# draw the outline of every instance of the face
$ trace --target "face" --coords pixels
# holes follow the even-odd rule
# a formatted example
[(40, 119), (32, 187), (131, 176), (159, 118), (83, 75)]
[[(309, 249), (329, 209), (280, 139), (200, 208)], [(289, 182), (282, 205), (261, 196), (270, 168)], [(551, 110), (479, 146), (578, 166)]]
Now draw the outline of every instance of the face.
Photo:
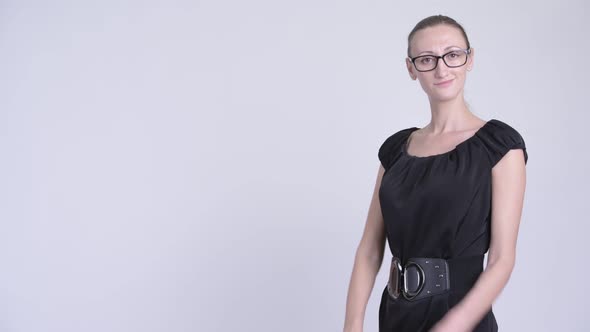
[[(418, 79), (423, 89), (426, 93), (431, 101), (445, 101), (463, 97), (463, 90), (466, 78), (467, 71), (470, 71), (473, 65), (474, 57), (474, 49), (471, 47), (471, 52), (467, 57), (467, 63), (461, 67), (451, 68), (446, 65), (442, 59), (438, 60), (437, 67), (433, 70), (425, 72), (418, 72), (409, 58), (406, 58), (406, 63), (409, 74), (413, 80)], [(467, 44), (459, 29), (446, 25), (438, 25), (436, 26), (423, 29), (416, 32), (411, 42), (410, 55), (414, 57), (421, 55), (442, 55), (452, 50), (467, 49)], [(449, 80), (451, 81), (446, 84), (438, 84)]]

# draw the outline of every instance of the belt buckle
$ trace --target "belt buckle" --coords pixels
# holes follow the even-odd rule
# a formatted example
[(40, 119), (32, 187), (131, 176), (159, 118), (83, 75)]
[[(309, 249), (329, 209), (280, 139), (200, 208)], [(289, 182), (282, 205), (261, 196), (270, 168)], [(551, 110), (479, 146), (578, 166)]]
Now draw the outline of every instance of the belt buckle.
[(403, 270), (400, 259), (394, 256), (391, 261), (389, 277), (387, 288), (390, 296), (395, 299), (398, 299), (401, 291), (400, 288), (400, 277)]
[[(423, 269), (420, 264), (410, 261), (404, 266), (403, 279), (403, 289), (402, 294), (407, 300), (411, 300), (415, 298), (422, 290), (424, 286), (425, 282), (425, 274)], [(408, 286), (410, 279), (413, 284)]]
[(408, 300), (413, 300), (422, 290), (425, 283), (425, 274), (423, 269), (420, 264), (411, 260), (402, 266), (400, 259), (394, 256), (391, 262), (389, 278), (387, 287), (389, 295), (395, 299), (399, 299), (400, 293)]

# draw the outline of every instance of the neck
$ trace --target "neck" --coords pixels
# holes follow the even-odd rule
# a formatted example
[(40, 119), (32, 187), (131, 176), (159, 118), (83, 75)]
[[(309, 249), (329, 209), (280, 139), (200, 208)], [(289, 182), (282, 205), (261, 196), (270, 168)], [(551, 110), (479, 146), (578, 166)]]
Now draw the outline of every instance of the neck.
[(473, 127), (472, 123), (479, 122), (478, 118), (471, 113), (461, 94), (454, 98), (449, 100), (439, 101), (430, 100), (431, 116), (430, 124), (426, 127), (430, 127), (429, 132), (434, 133), (439, 133), (443, 132), (464, 130)]

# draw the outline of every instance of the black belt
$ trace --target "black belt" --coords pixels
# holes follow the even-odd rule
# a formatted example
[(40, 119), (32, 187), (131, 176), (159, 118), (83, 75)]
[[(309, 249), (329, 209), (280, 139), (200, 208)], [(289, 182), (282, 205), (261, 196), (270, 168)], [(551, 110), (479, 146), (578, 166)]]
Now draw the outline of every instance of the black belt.
[(443, 293), (450, 289), (457, 290), (468, 290), (476, 281), (483, 268), (483, 255), (478, 255), (474, 256), (470, 256), (447, 259), (439, 258), (409, 258), (403, 266), (400, 259), (397, 256), (392, 258), (387, 289), (390, 296), (395, 299), (399, 298), (400, 294), (410, 301), (432, 296)]

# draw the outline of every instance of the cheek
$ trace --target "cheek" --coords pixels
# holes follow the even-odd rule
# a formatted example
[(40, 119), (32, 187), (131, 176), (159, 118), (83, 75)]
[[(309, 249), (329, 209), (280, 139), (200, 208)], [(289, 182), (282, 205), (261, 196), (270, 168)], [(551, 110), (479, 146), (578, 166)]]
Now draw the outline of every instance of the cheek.
[[(463, 80), (465, 80), (465, 78), (467, 74), (467, 70), (465, 69), (460, 71), (459, 71), (455, 73), (455, 75), (458, 79)], [(465, 68), (467, 68), (466, 66)]]
[(456, 83), (454, 88), (457, 89), (462, 89), (464, 85), (466, 77), (466, 71), (455, 71), (457, 72), (453, 72), (452, 75), (455, 79), (455, 83)]
[(466, 73), (462, 73), (457, 75), (457, 83), (459, 83), (458, 86), (459, 89), (463, 88), (465, 83), (466, 77)]
[(428, 91), (430, 90), (430, 86), (431, 84), (428, 79), (422, 77), (418, 77), (419, 82), (423, 90)]
[(423, 90), (427, 92), (432, 91), (435, 89), (434, 84), (437, 80), (431, 75), (423, 75), (418, 75), (418, 79)]

